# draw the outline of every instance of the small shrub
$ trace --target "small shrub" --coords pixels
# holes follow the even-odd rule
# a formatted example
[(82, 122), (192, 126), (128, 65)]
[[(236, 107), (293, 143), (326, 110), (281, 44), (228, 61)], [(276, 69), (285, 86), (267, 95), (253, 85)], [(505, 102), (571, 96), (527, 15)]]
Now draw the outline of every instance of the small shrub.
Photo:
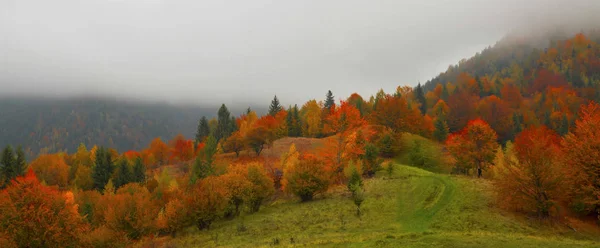
[(294, 194), (301, 198), (302, 202), (313, 200), (312, 199), (315, 194), (323, 192), (327, 190), (329, 186), (329, 176), (325, 169), (324, 164), (314, 156), (310, 155), (307, 155), (295, 163), (288, 166), (284, 171), (283, 186), (286, 192)]
[(394, 170), (394, 164), (392, 162), (388, 162), (386, 169), (386, 172), (389, 178), (391, 178), (393, 174)]

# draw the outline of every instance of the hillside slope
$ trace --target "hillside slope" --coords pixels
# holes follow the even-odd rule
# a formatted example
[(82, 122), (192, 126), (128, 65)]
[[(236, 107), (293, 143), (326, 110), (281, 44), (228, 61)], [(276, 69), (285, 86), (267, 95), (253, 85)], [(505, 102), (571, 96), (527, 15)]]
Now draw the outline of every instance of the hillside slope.
[(361, 218), (354, 216), (355, 209), (344, 186), (339, 186), (313, 202), (298, 203), (296, 199), (279, 200), (265, 207), (257, 213), (232, 220), (219, 222), (209, 231), (199, 232), (190, 227), (188, 234), (179, 237), (172, 242), (183, 247), (211, 247), (215, 246), (232, 247), (309, 246), (344, 247), (543, 247), (599, 247), (597, 233), (576, 233), (558, 224), (553, 227), (541, 226), (527, 222), (495, 208), (490, 194), (491, 186), (488, 181), (461, 177), (452, 177), (433, 173), (411, 167), (397, 165), (395, 175), (391, 178), (379, 173), (375, 178), (366, 181), (366, 200), (363, 204), (363, 214)]
[(182, 107), (163, 104), (153, 104), (131, 103), (106, 99), (81, 98), (77, 99), (45, 99), (23, 98), (1, 98), (0, 103), (0, 147), (22, 144), (24, 148), (29, 150), (29, 156), (34, 155), (41, 151), (56, 152), (63, 150), (74, 152), (80, 143), (84, 143), (89, 148), (94, 145), (102, 145), (115, 148), (121, 152), (133, 149), (137, 150), (148, 145), (153, 138), (160, 137), (165, 141), (180, 133), (189, 138), (193, 137), (199, 119), (202, 115), (213, 116), (216, 112), (216, 107)]

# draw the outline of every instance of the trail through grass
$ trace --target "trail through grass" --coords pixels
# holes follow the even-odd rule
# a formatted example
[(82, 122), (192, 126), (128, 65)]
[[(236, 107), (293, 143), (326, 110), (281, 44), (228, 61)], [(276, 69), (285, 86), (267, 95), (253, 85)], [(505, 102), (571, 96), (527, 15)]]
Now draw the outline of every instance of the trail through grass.
[(180, 235), (174, 242), (179, 247), (312, 247), (316, 246), (335, 247), (600, 247), (597, 234), (575, 233), (567, 228), (558, 226), (550, 227), (531, 223), (499, 210), (495, 207), (490, 194), (491, 186), (488, 180), (442, 175), (411, 167), (398, 165), (392, 179), (382, 174), (365, 182), (366, 198), (362, 208), (363, 215), (359, 217), (355, 216), (356, 210), (344, 186), (339, 186), (311, 202), (300, 203), (294, 198), (282, 199), (265, 206), (257, 213), (240, 217), (234, 220), (216, 222), (210, 231), (200, 231), (190, 228), (187, 234)]

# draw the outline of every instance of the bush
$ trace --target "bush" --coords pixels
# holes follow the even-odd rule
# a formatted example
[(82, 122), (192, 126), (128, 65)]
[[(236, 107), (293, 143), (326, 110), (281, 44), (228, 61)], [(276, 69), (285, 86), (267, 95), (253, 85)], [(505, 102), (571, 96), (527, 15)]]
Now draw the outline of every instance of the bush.
[(328, 174), (324, 169), (325, 167), (322, 161), (318, 160), (314, 155), (306, 155), (297, 162), (286, 167), (284, 171), (283, 182), (283, 186), (285, 191), (296, 195), (301, 198), (302, 203), (303, 202), (312, 200), (313, 196), (318, 193), (325, 192), (328, 188), (330, 183)]
[(123, 186), (113, 195), (106, 195), (103, 197), (108, 197), (108, 207), (105, 212), (106, 226), (116, 232), (122, 232), (126, 234), (128, 238), (137, 240), (143, 236), (152, 233), (156, 228), (155, 223), (155, 219), (158, 215), (159, 210), (157, 205), (152, 196), (146, 188), (136, 183), (131, 183)]
[(402, 139), (402, 146), (406, 149), (403, 149), (401, 159), (401, 163), (433, 171), (440, 172), (443, 162), (442, 161), (442, 151), (440, 145), (430, 140), (424, 138), (420, 136), (411, 134), (405, 134)]

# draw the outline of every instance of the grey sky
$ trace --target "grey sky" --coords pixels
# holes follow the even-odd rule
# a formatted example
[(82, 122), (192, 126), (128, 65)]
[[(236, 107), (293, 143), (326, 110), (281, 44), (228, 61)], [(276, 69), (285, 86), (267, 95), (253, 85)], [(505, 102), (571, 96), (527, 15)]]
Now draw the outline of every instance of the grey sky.
[(0, 84), (3, 95), (24, 93), (50, 96), (109, 95), (132, 99), (140, 99), (187, 103), (223, 102), (227, 104), (257, 102), (266, 104), (276, 93), (284, 104), (302, 103), (311, 98), (321, 99), (330, 88), (339, 99), (355, 91), (365, 96), (375, 93), (380, 87), (389, 92), (399, 85), (414, 85), (418, 82), (424, 82), (458, 61), (494, 43), (511, 30), (551, 23), (599, 23), (600, 1), (514, 0), (492, 1), (474, 0), (348, 1), (275, 1), (257, 0), (247, 1), (123, 0), (0, 0)]

